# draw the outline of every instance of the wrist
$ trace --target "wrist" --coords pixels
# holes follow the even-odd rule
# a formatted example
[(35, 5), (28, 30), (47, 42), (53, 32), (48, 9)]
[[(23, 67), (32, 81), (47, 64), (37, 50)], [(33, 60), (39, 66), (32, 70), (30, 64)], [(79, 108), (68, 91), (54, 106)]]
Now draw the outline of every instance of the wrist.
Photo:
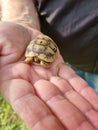
[(31, 27), (35, 29), (40, 30), (40, 26), (38, 16), (32, 0), (13, 0), (15, 1), (11, 0), (1, 0), (1, 6), (2, 16), (1, 21), (10, 21), (16, 23), (25, 25), (29, 27)]

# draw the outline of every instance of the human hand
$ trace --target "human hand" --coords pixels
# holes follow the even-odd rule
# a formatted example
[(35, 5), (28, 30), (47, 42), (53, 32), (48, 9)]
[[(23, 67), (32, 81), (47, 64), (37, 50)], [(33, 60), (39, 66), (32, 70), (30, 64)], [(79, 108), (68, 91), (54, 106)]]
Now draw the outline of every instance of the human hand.
[[(98, 129), (97, 123), (98, 121), (97, 117), (94, 113), (91, 119), (92, 121), (90, 125), (89, 120), (90, 119), (85, 119), (85, 115), (80, 112), (81, 108), (79, 104), (73, 104), (76, 102), (72, 101), (71, 104), (69, 99), (67, 99), (70, 105), (66, 108), (72, 110), (72, 114), (66, 115), (65, 116), (66, 119), (70, 120), (67, 116), (71, 117), (72, 116), (74, 112), (74, 117), (79, 112), (80, 117), (75, 118), (75, 122), (74, 123), (76, 122), (75, 126), (73, 125), (70, 121), (68, 126), (67, 127), (64, 121), (63, 123), (61, 119), (64, 114), (68, 114), (67, 113), (64, 109), (64, 111), (60, 110), (59, 109), (59, 105), (56, 109), (50, 108), (50, 105), (46, 103), (47, 104), (43, 103), (47, 100), (41, 96), (44, 96), (45, 87), (43, 86), (47, 86), (47, 82), (49, 84), (49, 90), (56, 94), (57, 90), (61, 96), (63, 92), (62, 88), (65, 88), (64, 84), (68, 82), (68, 84), (66, 84), (66, 87), (73, 90), (72, 87), (74, 88), (77, 94), (81, 97), (78, 101), (80, 102), (83, 97), (84, 104), (84, 108), (88, 108), (86, 104), (88, 101), (90, 105), (90, 106), (94, 108), (97, 112), (97, 106), (98, 98), (96, 93), (91, 90), (88, 90), (92, 92), (91, 93), (87, 95), (87, 92), (83, 91), (80, 90), (85, 86), (84, 81), (81, 81), (70, 68), (62, 64), (60, 64), (58, 71), (58, 76), (61, 77), (61, 85), (56, 85), (57, 80), (53, 80), (53, 76), (57, 75), (56, 74), (56, 69), (55, 69), (58, 64), (63, 61), (61, 57), (59, 55), (57, 60), (55, 61), (50, 69), (45, 69), (39, 66), (34, 66), (32, 67), (28, 65), (23, 63), (22, 61), (24, 58), (24, 52), (27, 45), (31, 39), (33, 35), (30, 34), (27, 29), (17, 25), (7, 23), (9, 24), (4, 24), (1, 28), (0, 35), (1, 33), (0, 52), (0, 66), (1, 64), (0, 73), (0, 82), (1, 90), (6, 100), (10, 103), (13, 108), (18, 114), (25, 122), (30, 130), (33, 129), (38, 129), (42, 130), (47, 129), (55, 130), (71, 129), (69, 128), (76, 129), (73, 127), (76, 127), (81, 126), (81, 130), (85, 126), (81, 125), (82, 119), (83, 119), (88, 123), (82, 123), (86, 126), (85, 127), (86, 130), (94, 130), (93, 125)], [(58, 115), (54, 115), (56, 114), (56, 110), (59, 110), (59, 111)], [(80, 120), (80, 124), (78, 124), (77, 119), (77, 118)], [(50, 89), (50, 85), (51, 86), (55, 89)], [(63, 104), (61, 99), (61, 103), (60, 108)], [(48, 98), (50, 94), (46, 94)], [(42, 92), (38, 90), (42, 89), (43, 88)], [(78, 82), (79, 84), (77, 88), (77, 86)], [(40, 86), (41, 87), (36, 87), (36, 86)], [(84, 93), (79, 93), (79, 92), (83, 92)], [(88, 89), (84, 89), (82, 90), (86, 90)], [(86, 94), (86, 96), (84, 95), (82, 94)], [(53, 97), (56, 95), (52, 95)], [(84, 98), (85, 96), (85, 100), (84, 102)], [(90, 101), (92, 98), (92, 102)], [(56, 78), (55, 76), (54, 79)]]
[[(75, 74), (73, 74), (73, 72), (69, 67), (65, 66), (63, 66), (60, 71), (62, 71), (59, 73), (63, 74), (61, 72), (66, 70), (66, 71), (65, 75), (61, 75), (67, 78), (65, 80), (60, 77), (51, 77), (49, 81), (44, 80), (40, 80), (34, 84), (35, 89), (37, 94), (44, 102), (50, 109), (52, 112), (59, 120), (64, 127), (65, 130), (98, 130), (98, 94), (93, 91), (87, 84), (87, 83)], [(40, 119), (39, 124), (40, 124), (44, 123), (41, 121), (44, 121)], [(59, 129), (61, 130), (63, 128)]]
[[(22, 118), (21, 113), (22, 112), (21, 110), (27, 106), (27, 103), (24, 101), (25, 102), (23, 106), (22, 105), (21, 98), (23, 97), (23, 100), (25, 100), (25, 95), (28, 96), (29, 94), (29, 92), (33, 92), (34, 91), (33, 86), (34, 79), (35, 80), (43, 79), (44, 73), (43, 76), (39, 75), (37, 77), (37, 74), (33, 75), (33, 67), (32, 67), (28, 65), (23, 62), (24, 58), (24, 53), (26, 48), (30, 41), (38, 35), (41, 33), (37, 31), (32, 29), (30, 29), (30, 30), (24, 27), (14, 23), (6, 22), (1, 22), (0, 25), (0, 89), (4, 97), (13, 108), (24, 121), (25, 121), (29, 128), (32, 126), (32, 123), (29, 123), (30, 119), (32, 122), (32, 118), (30, 117), (28, 117), (30, 111), (30, 107), (27, 111), (27, 115), (26, 112), (25, 114)], [(49, 72), (51, 71), (47, 70), (48, 74), (47, 75), (47, 80), (50, 75), (53, 75), (54, 72)], [(20, 104), (21, 108), (19, 107), (19, 103), (15, 103), (19, 101), (20, 102), (21, 102), (21, 104)], [(45, 69), (41, 69), (43, 70), (39, 72), (41, 72)], [(36, 95), (37, 99), (39, 98)], [(27, 97), (26, 100), (28, 99)], [(31, 105), (32, 107), (32, 102)], [(27, 119), (26, 117), (27, 116)]]
[[(2, 91), (7, 101), (11, 104), (14, 109), (18, 114), (25, 122), (30, 130), (45, 130), (55, 130), (53, 129), (60, 130), (70, 130), (68, 129), (74, 130), (78, 129), (83, 130), (97, 130), (98, 128), (98, 107), (97, 103), (98, 101), (98, 97), (96, 93), (83, 81), (79, 77), (75, 75), (73, 77), (73, 71), (69, 68), (64, 66), (64, 70), (65, 68), (70, 74), (70, 80), (65, 80), (59, 77), (51, 77), (49, 81), (47, 80), (39, 79), (41, 78), (32, 68), (32, 74), (26, 72), (26, 74), (24, 71), (25, 67), (23, 67), (22, 63), (20, 64), (20, 63), (15, 67), (20, 73), (21, 71), (20, 76), (27, 75), (27, 77), (34, 75), (34, 81), (33, 79), (34, 84), (30, 83), (24, 79), (13, 79), (2, 86)], [(19, 68), (17, 68), (21, 66), (24, 69)], [(77, 80), (78, 82), (78, 87), (77, 84)]]

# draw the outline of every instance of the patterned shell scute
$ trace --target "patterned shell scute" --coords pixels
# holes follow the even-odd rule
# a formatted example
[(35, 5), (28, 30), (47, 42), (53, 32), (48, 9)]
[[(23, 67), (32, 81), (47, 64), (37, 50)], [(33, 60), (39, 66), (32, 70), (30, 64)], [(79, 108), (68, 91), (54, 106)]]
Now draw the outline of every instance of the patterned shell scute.
[(32, 40), (28, 47), (27, 48), (25, 56), (28, 57), (26, 56), (32, 57), (36, 56), (41, 60), (48, 62), (53, 62), (57, 54), (57, 47), (53, 40), (48, 37), (43, 37), (41, 38), (40, 36), (39, 38)]

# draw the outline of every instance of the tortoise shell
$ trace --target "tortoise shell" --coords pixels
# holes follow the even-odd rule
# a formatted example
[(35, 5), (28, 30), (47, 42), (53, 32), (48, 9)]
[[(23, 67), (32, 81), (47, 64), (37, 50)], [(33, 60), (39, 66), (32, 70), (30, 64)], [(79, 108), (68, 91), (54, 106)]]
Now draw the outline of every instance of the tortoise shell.
[(30, 43), (27, 47), (25, 55), (26, 59), (25, 60), (26, 63), (32, 63), (38, 65), (40, 65), (47, 68), (48, 67), (50, 66), (50, 63), (54, 61), (57, 55), (57, 47), (53, 40), (50, 38), (46, 36), (42, 36), (44, 37), (38, 37), (30, 42)]

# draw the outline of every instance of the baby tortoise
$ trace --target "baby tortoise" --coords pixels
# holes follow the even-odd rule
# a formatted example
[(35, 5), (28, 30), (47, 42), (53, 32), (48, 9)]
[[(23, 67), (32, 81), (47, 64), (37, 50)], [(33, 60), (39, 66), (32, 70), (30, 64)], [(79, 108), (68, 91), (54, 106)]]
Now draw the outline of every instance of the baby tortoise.
[(41, 36), (43, 37), (38, 37), (30, 42), (30, 43), (27, 47), (25, 54), (26, 60), (25, 58), (25, 63), (32, 63), (36, 65), (39, 65), (46, 68), (49, 68), (51, 63), (56, 59), (57, 55), (57, 47), (53, 40), (47, 36)]

